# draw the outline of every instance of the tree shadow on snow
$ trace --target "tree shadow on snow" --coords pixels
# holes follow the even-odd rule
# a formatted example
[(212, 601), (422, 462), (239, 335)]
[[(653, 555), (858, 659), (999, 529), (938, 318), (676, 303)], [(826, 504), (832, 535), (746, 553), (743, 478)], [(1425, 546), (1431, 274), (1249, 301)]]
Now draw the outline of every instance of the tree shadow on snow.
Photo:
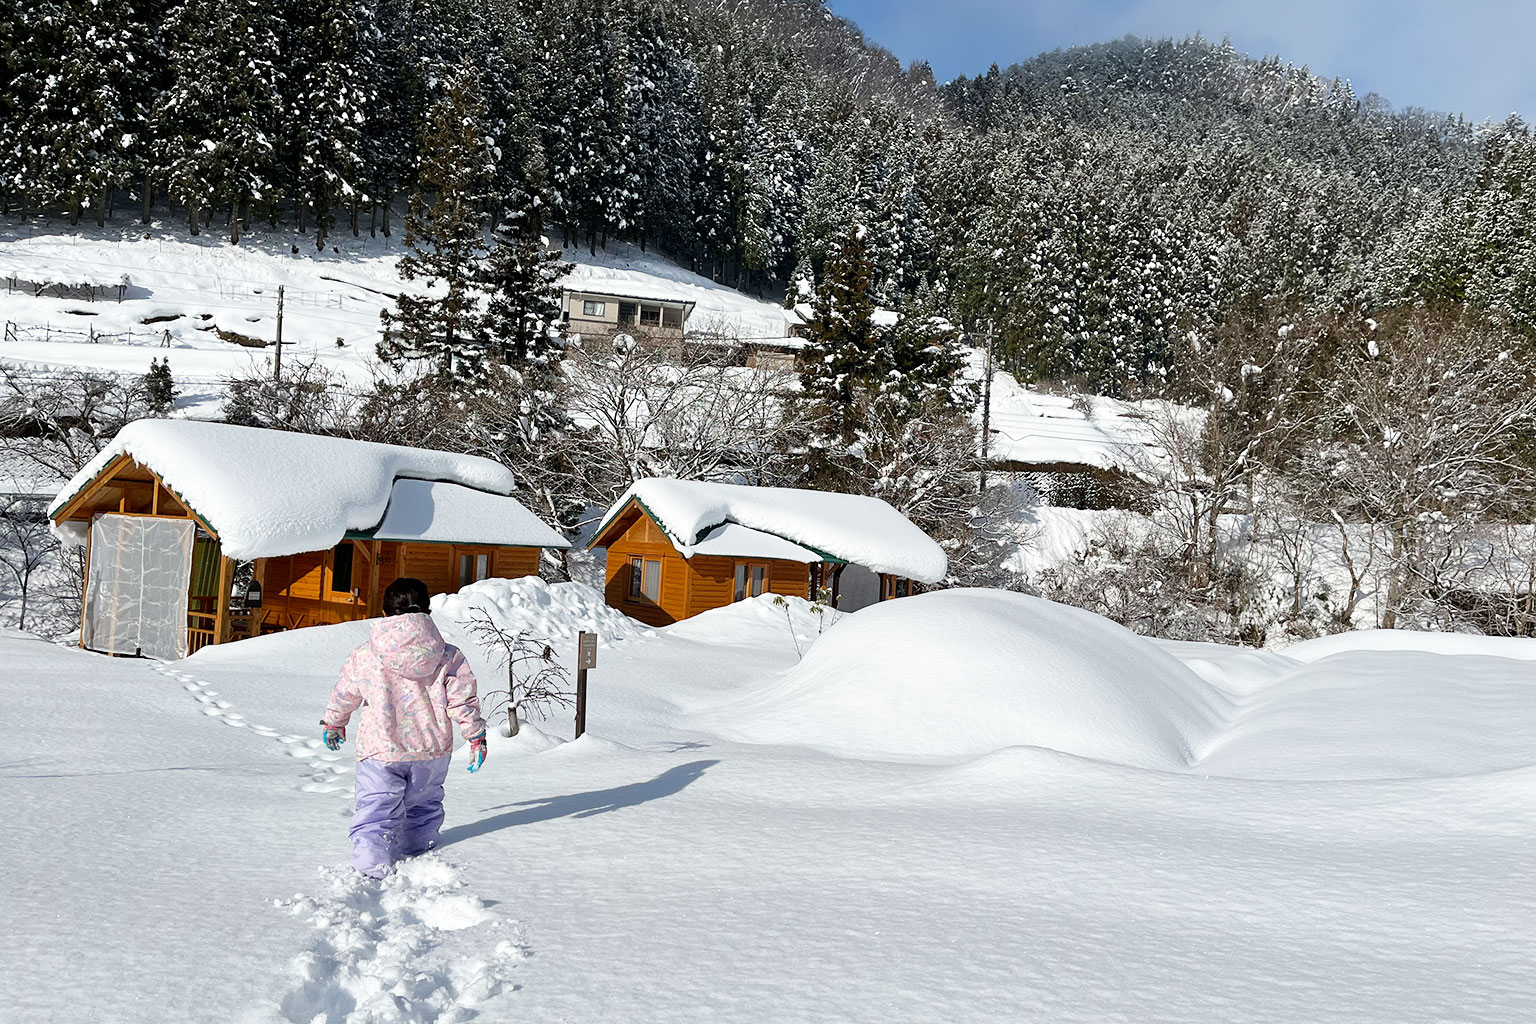
[(653, 779), (597, 791), (520, 802), (486, 809), (492, 811), (507, 807), (522, 808), (445, 830), (440, 837), (439, 848), (500, 830), (563, 817), (584, 818), (633, 806), (675, 794), (702, 776), (705, 771), (717, 764), (719, 760), (706, 760), (675, 766)]

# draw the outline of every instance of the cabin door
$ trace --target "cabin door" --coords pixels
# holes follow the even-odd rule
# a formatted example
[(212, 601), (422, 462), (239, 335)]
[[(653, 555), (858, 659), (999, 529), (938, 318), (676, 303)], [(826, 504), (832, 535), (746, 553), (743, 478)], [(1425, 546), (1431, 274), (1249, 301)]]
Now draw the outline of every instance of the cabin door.
[(104, 514), (94, 519), (90, 533), (90, 552), (82, 629), (82, 647), (113, 654), (150, 656), (170, 660), (187, 654), (188, 591), (192, 568), (195, 527), (193, 520)]
[(839, 610), (846, 612), (856, 611), (880, 601), (880, 577), (866, 566), (850, 563), (843, 566), (840, 574), (837, 606)]

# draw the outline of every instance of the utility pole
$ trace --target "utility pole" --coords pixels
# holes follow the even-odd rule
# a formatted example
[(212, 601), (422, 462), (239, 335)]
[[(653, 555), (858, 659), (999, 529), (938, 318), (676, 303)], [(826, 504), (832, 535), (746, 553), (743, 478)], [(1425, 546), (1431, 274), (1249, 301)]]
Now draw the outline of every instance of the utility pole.
[(277, 303), (276, 326), (276, 344), (274, 360), (274, 383), (281, 383), (281, 356), (284, 298), (284, 286), (279, 285)]
[(988, 484), (988, 474), (990, 439), (990, 400), (992, 387), (994, 330), (992, 322), (989, 318), (985, 335), (987, 344), (983, 396), (983, 412), (981, 432), (981, 462), (979, 476), (979, 493), (985, 494)]

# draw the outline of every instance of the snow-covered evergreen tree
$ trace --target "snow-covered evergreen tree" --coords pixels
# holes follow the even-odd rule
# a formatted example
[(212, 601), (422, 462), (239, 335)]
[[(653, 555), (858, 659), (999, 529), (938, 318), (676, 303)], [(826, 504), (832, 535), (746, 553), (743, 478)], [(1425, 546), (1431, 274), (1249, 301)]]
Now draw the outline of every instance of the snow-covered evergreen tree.
[(879, 333), (874, 323), (873, 262), (862, 225), (850, 229), (837, 252), (828, 261), (812, 302), (812, 318), (807, 327), (808, 341), (802, 353), (800, 375), (803, 399), (810, 404), (824, 424), (828, 443), (848, 444), (854, 440), (861, 424), (860, 400), (869, 390), (870, 382), (878, 382), (883, 371)]
[(339, 208), (355, 214), (358, 203), (364, 200), (365, 150), (369, 116), (379, 103), (378, 77), (370, 65), (375, 56), (369, 38), (374, 14), (367, 0), (303, 0), (295, 5), (288, 29), (289, 70), (285, 82), (286, 104), (291, 122), (285, 135), (289, 141), (293, 194), (302, 223), (305, 210), (313, 214), (316, 248), (323, 249)]
[(424, 292), (404, 291), (383, 318), (385, 334), (378, 347), (380, 357), (396, 367), (413, 360), (426, 360), (437, 372), (466, 383), (483, 381), (490, 345), (478, 283), (482, 280), (487, 250), (484, 209), (487, 185), (495, 171), (493, 140), (484, 135), (484, 102), (476, 68), (464, 64), (453, 73), (431, 113), (421, 150), (420, 191), (413, 196), (403, 235), (407, 252), (398, 263), (402, 279), (421, 283)]
[(158, 149), (155, 161), (173, 199), (187, 208), (190, 229), (196, 234), (217, 208), (226, 211), (232, 240), (238, 239), (241, 223), (251, 216), (253, 203), (277, 203), (282, 175), (279, 146), (283, 124), (282, 8), (262, 0), (185, 0), (170, 11), (164, 26), (171, 81), (159, 97), (153, 113), (153, 131)]

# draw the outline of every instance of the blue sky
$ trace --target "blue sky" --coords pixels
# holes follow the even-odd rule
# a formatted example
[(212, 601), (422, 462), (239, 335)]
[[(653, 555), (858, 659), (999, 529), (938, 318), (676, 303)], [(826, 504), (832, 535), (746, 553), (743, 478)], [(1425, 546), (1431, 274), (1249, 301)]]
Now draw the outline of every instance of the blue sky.
[(830, 0), (830, 9), (858, 24), (869, 38), (907, 61), (929, 59), (940, 82), (964, 74), (984, 72), (993, 61), (1004, 66), (1052, 49), (1112, 39), (1125, 35), (1182, 37), (1198, 31), (1214, 41), (1229, 36), (1236, 47), (1257, 57), (1271, 52), (1322, 75), (1348, 78), (1360, 96), (1376, 91), (1398, 108), (1414, 106), (1465, 114), (1473, 120), (1500, 119), (1517, 109), (1529, 120), (1536, 119), (1536, 0), (1092, 0)]

